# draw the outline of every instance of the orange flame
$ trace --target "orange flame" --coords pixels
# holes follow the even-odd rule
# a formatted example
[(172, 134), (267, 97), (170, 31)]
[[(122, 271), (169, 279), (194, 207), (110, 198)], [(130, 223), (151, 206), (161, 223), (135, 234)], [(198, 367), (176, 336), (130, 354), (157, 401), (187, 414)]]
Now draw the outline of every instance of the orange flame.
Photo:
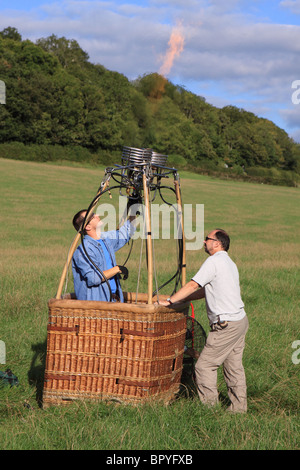
[(164, 76), (169, 74), (174, 62), (175, 57), (178, 57), (182, 52), (184, 48), (184, 38), (182, 30), (181, 24), (178, 24), (173, 30), (171, 34), (170, 39), (168, 43), (169, 47), (164, 57), (163, 65), (160, 68), (159, 73)]

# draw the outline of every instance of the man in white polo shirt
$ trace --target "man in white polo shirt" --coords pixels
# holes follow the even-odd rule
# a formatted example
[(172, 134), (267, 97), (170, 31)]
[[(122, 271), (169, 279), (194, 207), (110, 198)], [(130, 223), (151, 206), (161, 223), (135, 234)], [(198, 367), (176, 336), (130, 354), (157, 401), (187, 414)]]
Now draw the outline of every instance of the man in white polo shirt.
[(195, 367), (196, 382), (199, 396), (202, 402), (209, 405), (218, 404), (217, 377), (217, 368), (223, 364), (224, 376), (227, 385), (228, 393), (231, 403), (228, 411), (237, 412), (247, 412), (247, 395), (246, 382), (242, 359), (245, 343), (245, 336), (248, 329), (248, 322), (240, 292), (239, 275), (236, 264), (231, 260), (227, 252), (230, 244), (230, 239), (227, 233), (221, 229), (214, 229), (206, 238), (204, 242), (205, 250), (210, 256), (202, 265), (191, 281), (184, 286), (168, 300), (159, 304), (170, 306), (174, 303), (205, 298), (207, 313), (211, 329), (204, 348), (200, 355)]

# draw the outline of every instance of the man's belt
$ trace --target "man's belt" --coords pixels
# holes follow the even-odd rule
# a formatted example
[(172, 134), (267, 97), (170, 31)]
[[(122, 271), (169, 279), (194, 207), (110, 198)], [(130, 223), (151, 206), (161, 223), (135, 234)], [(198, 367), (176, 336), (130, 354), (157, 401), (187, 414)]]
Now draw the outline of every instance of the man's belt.
[(211, 326), (211, 331), (213, 331), (217, 330), (217, 327), (221, 327), (219, 328), (224, 329), (228, 326), (228, 322), (226, 321), (220, 321), (220, 319), (217, 323), (213, 323)]

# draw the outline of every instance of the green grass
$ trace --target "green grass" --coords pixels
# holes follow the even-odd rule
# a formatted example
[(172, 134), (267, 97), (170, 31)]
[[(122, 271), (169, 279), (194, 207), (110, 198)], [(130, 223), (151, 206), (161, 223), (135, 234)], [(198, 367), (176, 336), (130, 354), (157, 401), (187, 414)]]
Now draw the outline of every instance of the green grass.
[[(169, 406), (154, 403), (141, 406), (100, 403), (77, 402), (67, 407), (40, 408), (38, 400), (41, 392), (44, 366), (48, 315), (47, 300), (55, 295), (69, 246), (75, 234), (71, 224), (72, 215), (80, 208), (88, 206), (99, 186), (104, 174), (104, 168), (92, 169), (7, 160), (1, 159), (1, 237), (0, 268), (1, 272), (0, 339), (5, 341), (7, 349), (7, 365), (0, 365), (0, 371), (8, 367), (19, 377), (20, 387), (0, 388), (0, 450), (43, 450), (67, 449), (138, 450), (271, 449), (299, 449), (299, 365), (292, 363), (292, 342), (299, 339), (299, 248), (300, 226), (299, 214), (300, 194), (298, 189), (219, 180), (183, 172), (181, 178), (183, 202), (205, 204), (205, 234), (217, 226), (228, 230), (232, 241), (230, 255), (237, 262), (240, 272), (242, 294), (250, 324), (244, 357), (248, 388), (248, 413), (244, 415), (228, 415), (225, 410), (227, 401), (225, 385), (219, 370), (219, 388), (222, 401), (220, 408), (214, 410), (203, 407), (193, 391), (181, 396)], [(175, 247), (167, 241), (155, 241), (156, 267), (160, 284), (175, 272)], [(136, 240), (128, 265), (130, 277), (123, 285), (124, 289), (135, 291), (140, 243)], [(207, 256), (202, 249), (197, 251), (187, 251), (187, 279), (193, 275)], [(208, 326), (204, 303), (198, 300), (194, 305), (197, 318), (207, 332)], [(144, 262), (140, 290), (146, 292), (147, 280)], [(125, 247), (119, 254), (119, 264), (125, 260), (129, 248)], [(67, 290), (73, 291), (71, 272)]]

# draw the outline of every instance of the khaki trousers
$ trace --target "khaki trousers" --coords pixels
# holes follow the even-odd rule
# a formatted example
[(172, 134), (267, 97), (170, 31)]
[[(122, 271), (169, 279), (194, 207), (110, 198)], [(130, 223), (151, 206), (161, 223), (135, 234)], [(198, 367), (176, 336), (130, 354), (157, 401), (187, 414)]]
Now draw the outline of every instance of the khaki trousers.
[(235, 322), (228, 322), (228, 326), (223, 329), (219, 326), (208, 334), (207, 340), (204, 348), (195, 366), (195, 375), (198, 394), (201, 401), (205, 404), (210, 405), (214, 405), (218, 403), (217, 379), (217, 370), (223, 363), (223, 371), (231, 404), (229, 410), (233, 412), (247, 412), (247, 393), (245, 373), (242, 362), (242, 358), (245, 345), (245, 336), (249, 326), (246, 315), (243, 319)]

